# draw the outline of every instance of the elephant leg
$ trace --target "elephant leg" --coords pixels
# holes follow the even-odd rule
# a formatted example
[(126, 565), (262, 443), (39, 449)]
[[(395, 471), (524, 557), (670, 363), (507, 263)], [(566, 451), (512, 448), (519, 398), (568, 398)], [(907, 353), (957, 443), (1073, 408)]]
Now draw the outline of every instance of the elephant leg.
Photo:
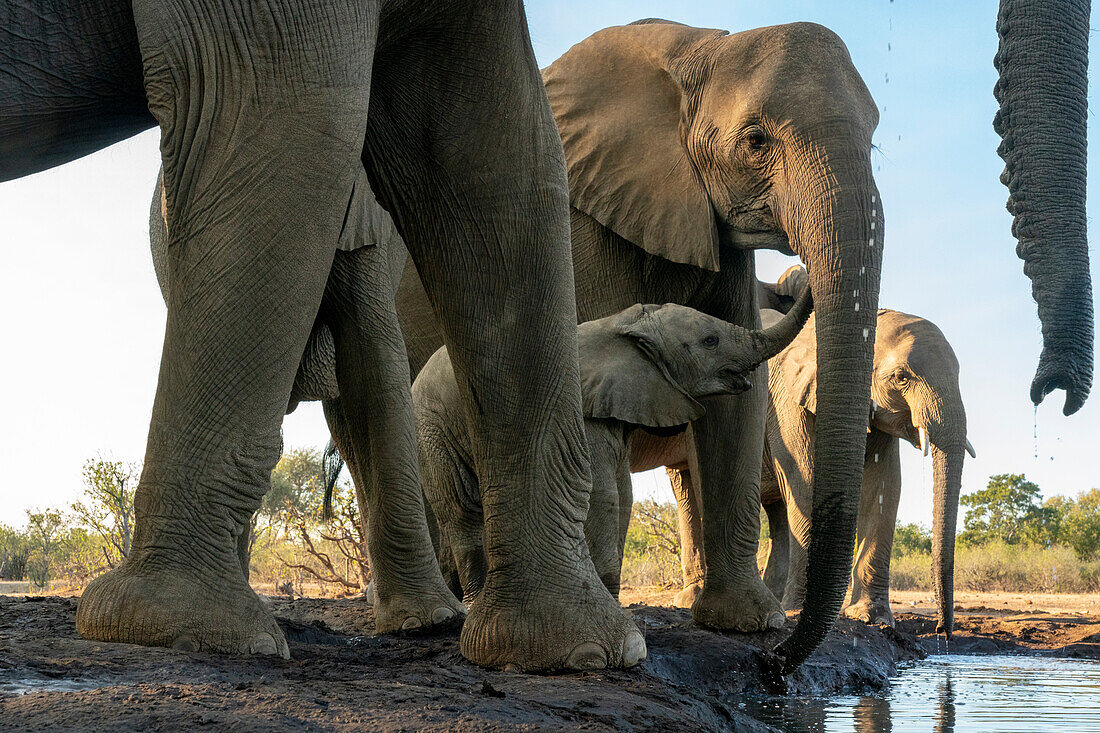
[(780, 597), (784, 595), (789, 568), (791, 540), (786, 505), (781, 499), (764, 505), (768, 521), (771, 541), (768, 555), (762, 576), (765, 583), (775, 596)]
[(237, 538), (237, 553), (242, 573), (246, 582), (248, 582), (250, 574), (250, 559), (252, 526), (252, 517), (244, 525)]
[(365, 246), (349, 251), (336, 252), (320, 315), (333, 334), (340, 407), (352, 449), (348, 467), (355, 481), (362, 516), (367, 517), (367, 546), (374, 583), (375, 627), (380, 633), (450, 623), (465, 611), (445, 585), (436, 559), (427, 523), (419, 472), (416, 435), (407, 358), (395, 310), (384, 247)]
[(568, 228), (568, 197), (562, 149), (531, 48), (521, 1), (418, 3), (426, 17), (420, 27), (379, 40), (365, 158), (379, 202), (390, 211), (414, 261), (444, 336), (469, 422), (472, 455), (481, 488), (485, 514), (486, 584), (463, 627), (460, 646), (467, 659), (488, 666), (514, 665), (526, 671), (634, 665), (645, 657), (644, 639), (598, 578), (589, 556), (583, 531), (591, 480), (581, 412), (577, 359), (576, 314)]
[(690, 609), (702, 590), (705, 573), (705, 558), (703, 552), (701, 513), (702, 501), (687, 465), (666, 468), (677, 504), (681, 550), (681, 561), (683, 580), (683, 587), (673, 600), (673, 606)]
[[(706, 399), (707, 414), (692, 424), (693, 445), (688, 458), (693, 460), (692, 477), (700, 483), (705, 569), (703, 590), (692, 607), (693, 620), (703, 626), (747, 632), (782, 627), (787, 623), (782, 607), (760, 578), (756, 558), (759, 541), (760, 503), (760, 479), (767, 405), (767, 369), (763, 365), (752, 374), (753, 389), (740, 395)], [(733, 322), (751, 325), (756, 322), (754, 283), (745, 282), (741, 295), (733, 300), (744, 304), (747, 312), (731, 313)], [(747, 269), (751, 281), (752, 264), (750, 259)]]
[[(430, 512), (437, 522), (440, 539), (441, 565), (453, 565), (463, 602), (471, 607), (485, 584), (486, 568), (483, 534), (484, 518), (480, 502), (478, 479), (459, 449), (452, 441), (457, 431), (442, 424), (443, 417), (429, 409), (417, 414), (417, 428), (423, 485)], [(441, 553), (447, 553), (451, 556), (445, 560)]]
[(618, 424), (606, 425), (590, 420), (585, 425), (592, 465), (592, 487), (587, 515), (584, 524), (585, 537), (596, 572), (610, 593), (617, 598), (619, 593), (621, 572), (620, 535), (622, 523), (619, 480), (623, 472), (629, 473), (622, 426)]
[[(787, 550), (786, 581), (782, 599), (784, 610), (801, 609), (805, 593), (813, 499), (813, 458), (815, 447), (815, 420), (813, 415), (796, 404), (781, 403), (776, 406), (776, 419), (770, 421), (768, 438), (774, 476), (777, 482), (781, 499), (779, 506), (785, 507), (785, 516)], [(776, 534), (773, 530), (773, 542)]]
[(852, 571), (844, 612), (846, 616), (875, 624), (894, 625), (894, 618), (889, 604), (890, 562), (898, 504), (900, 500), (901, 478), (899, 439), (874, 431), (868, 447), (868, 460), (865, 465), (857, 527), (856, 556)]
[(160, 124), (167, 208), (169, 301), (165, 341), (143, 472), (135, 497), (136, 523), (131, 554), (125, 563), (88, 585), (77, 608), (77, 629), (85, 638), (231, 653), (254, 652), (290, 656), (282, 631), (244, 579), (236, 541), (261, 501), (282, 448), (280, 428), (300, 359), (317, 314), (357, 172), (364, 133), (374, 19), (366, 2), (302, 0), (313, 22), (305, 23), (280, 5), (198, 3), (187, 0), (135, 0), (134, 18), (141, 46), (149, 107)]

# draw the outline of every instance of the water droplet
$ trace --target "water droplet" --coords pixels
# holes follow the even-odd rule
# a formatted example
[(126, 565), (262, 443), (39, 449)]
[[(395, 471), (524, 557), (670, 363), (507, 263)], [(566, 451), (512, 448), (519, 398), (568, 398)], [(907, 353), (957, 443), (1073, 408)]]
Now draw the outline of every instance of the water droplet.
[(870, 238), (868, 241), (868, 245), (869, 247), (873, 247), (875, 242), (874, 238)]
[(869, 337), (869, 328), (865, 327), (862, 330), (863, 339), (866, 341)]
[(874, 455), (874, 462), (877, 463), (879, 462), (879, 454), (876, 452)]
[(876, 222), (873, 220), (872, 219), (870, 226), (871, 230), (874, 231), (876, 227)]
[(859, 302), (856, 302), (854, 305), (854, 311), (858, 312), (860, 308), (860, 306)]
[(873, 205), (876, 201), (876, 195), (874, 194), (872, 194), (871, 201), (871, 202)]
[(861, 266), (860, 273), (860, 275), (864, 275), (865, 273), (865, 267)]
[(859, 290), (857, 289), (853, 291), (853, 297), (854, 297), (858, 298), (859, 294)]

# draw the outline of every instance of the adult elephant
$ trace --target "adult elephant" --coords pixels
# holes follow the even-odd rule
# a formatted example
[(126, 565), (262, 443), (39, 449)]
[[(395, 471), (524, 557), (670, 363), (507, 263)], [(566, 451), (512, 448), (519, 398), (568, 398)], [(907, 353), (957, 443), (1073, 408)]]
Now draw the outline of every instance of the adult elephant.
[[(68, 161), (159, 122), (166, 197), (170, 294), (164, 352), (142, 478), (136, 495), (136, 526), (130, 559), (87, 587), (77, 610), (77, 630), (87, 638), (218, 651), (288, 654), (283, 635), (242, 574), (235, 545), (264, 492), (281, 449), (280, 427), (296, 372), (362, 186), (369, 182), (408, 246), (440, 322), (469, 412), (476, 465), (485, 487), (490, 572), (483, 600), (463, 628), (462, 649), (472, 661), (534, 669), (633, 664), (645, 655), (643, 638), (600, 583), (585, 548), (582, 521), (589, 476), (579, 397), (573, 281), (567, 250), (567, 188), (561, 148), (535, 63), (520, 1), (409, 3), (392, 0), (279, 0), (267, 3), (210, 2), (206, 0), (47, 0), (31, 3), (7, 0), (0, 9), (0, 181)], [(369, 359), (371, 346), (354, 318), (332, 321), (341, 406), (365, 445), (366, 427), (400, 392), (371, 395), (347, 366)], [(387, 489), (379, 499), (392, 529), (422, 549), (394, 560), (393, 572), (427, 595), (444, 592), (418, 501)]]
[[(864, 472), (856, 542), (856, 559), (849, 583), (845, 614), (868, 622), (894, 624), (889, 605), (889, 569), (896, 515), (901, 492), (900, 441), (906, 441), (933, 457), (933, 582), (940, 615), (940, 630), (950, 634), (953, 624), (953, 566), (957, 512), (965, 453), (974, 451), (967, 437), (966, 415), (959, 387), (959, 363), (943, 332), (928, 319), (882, 308), (878, 314)], [(815, 439), (816, 394), (815, 333), (806, 327), (791, 345), (769, 362), (769, 407), (767, 444), (762, 497), (773, 539), (763, 577), (789, 610), (803, 607), (814, 475), (813, 450)], [(697, 528), (684, 537), (688, 548), (698, 544)], [(685, 577), (699, 577), (699, 570), (685, 562)], [(677, 495), (680, 506), (695, 498)], [(773, 310), (764, 323), (779, 318)], [(700, 557), (689, 551), (684, 558)]]
[[(745, 327), (759, 327), (753, 249), (770, 248), (796, 253), (808, 264), (821, 349), (818, 466), (810, 599), (795, 632), (779, 649), (789, 668), (797, 666), (823, 637), (839, 611), (848, 574), (862, 462), (883, 229), (882, 206), (870, 168), (871, 137), (878, 120), (877, 109), (839, 37), (817, 24), (799, 23), (734, 33), (651, 20), (601, 31), (576, 45), (544, 71), (546, 87), (564, 144), (569, 174), (573, 255), (579, 322), (600, 319), (638, 302), (676, 302)], [(760, 470), (766, 410), (766, 376), (757, 370), (749, 393), (706, 399), (706, 415), (691, 424), (689, 460), (702, 492), (703, 538), (708, 560), (705, 587), (691, 610), (696, 621), (713, 627), (751, 631), (784, 625), (785, 614), (756, 571)], [(415, 371), (441, 342), (412, 272), (407, 271), (399, 292), (398, 309)], [(631, 465), (647, 462), (634, 448)]]

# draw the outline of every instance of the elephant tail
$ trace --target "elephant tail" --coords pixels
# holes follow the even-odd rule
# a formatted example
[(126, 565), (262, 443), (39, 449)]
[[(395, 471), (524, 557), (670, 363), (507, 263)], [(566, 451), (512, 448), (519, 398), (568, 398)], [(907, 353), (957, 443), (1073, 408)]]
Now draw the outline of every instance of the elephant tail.
[(324, 487), (323, 514), (323, 519), (328, 520), (333, 518), (332, 499), (334, 488), (344, 464), (343, 460), (333, 440), (330, 438), (322, 457), (320, 478)]

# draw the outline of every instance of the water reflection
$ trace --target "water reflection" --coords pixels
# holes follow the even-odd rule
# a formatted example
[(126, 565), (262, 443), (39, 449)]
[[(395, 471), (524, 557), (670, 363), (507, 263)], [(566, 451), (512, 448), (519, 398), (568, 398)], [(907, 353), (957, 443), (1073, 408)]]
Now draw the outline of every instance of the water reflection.
[(935, 719), (936, 725), (934, 729), (936, 733), (954, 733), (955, 727), (955, 701), (951, 669), (947, 667), (944, 671), (944, 679), (939, 683), (938, 706)]
[(1061, 733), (1100, 732), (1100, 663), (1087, 660), (1004, 656), (971, 656), (947, 655), (932, 657), (899, 673), (889, 689), (877, 694), (826, 698), (761, 698), (740, 703), (741, 710), (781, 730), (810, 733), (868, 733), (889, 732), (984, 733), (988, 731), (1057, 731)]

